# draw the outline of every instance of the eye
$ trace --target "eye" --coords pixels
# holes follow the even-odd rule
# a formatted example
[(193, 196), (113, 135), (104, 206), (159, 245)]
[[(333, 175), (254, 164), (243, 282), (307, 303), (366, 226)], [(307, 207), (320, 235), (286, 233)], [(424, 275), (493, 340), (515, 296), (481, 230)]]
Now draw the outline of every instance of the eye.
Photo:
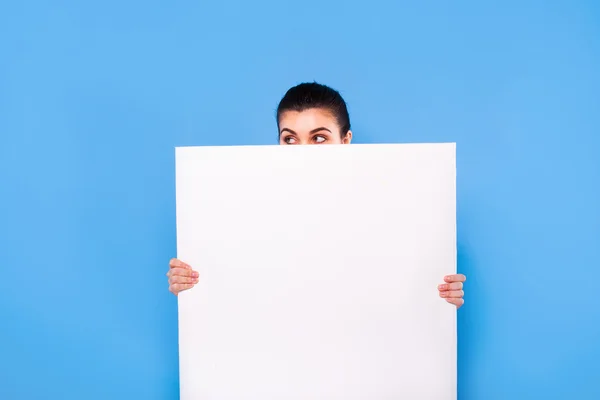
[(291, 136), (288, 136), (284, 138), (284, 142), (287, 144), (296, 144), (297, 141), (296, 138), (295, 138)]
[(313, 137), (314, 142), (317, 143), (323, 143), (328, 140), (327, 139), (325, 136), (319, 135), (317, 135)]

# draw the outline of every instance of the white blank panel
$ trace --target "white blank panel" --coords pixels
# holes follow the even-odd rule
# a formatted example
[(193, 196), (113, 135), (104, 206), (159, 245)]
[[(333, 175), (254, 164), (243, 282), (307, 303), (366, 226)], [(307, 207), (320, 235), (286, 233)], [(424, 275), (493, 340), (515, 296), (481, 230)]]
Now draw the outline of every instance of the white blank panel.
[(412, 144), (408, 145), (362, 145), (195, 147), (176, 148), (177, 236), (178, 257), (200, 272), (200, 281), (194, 288), (179, 295), (179, 343), (181, 399), (186, 400), (368, 400), (399, 399), (456, 400), (456, 309), (439, 296), (437, 288), (445, 275), (456, 273), (455, 144)]

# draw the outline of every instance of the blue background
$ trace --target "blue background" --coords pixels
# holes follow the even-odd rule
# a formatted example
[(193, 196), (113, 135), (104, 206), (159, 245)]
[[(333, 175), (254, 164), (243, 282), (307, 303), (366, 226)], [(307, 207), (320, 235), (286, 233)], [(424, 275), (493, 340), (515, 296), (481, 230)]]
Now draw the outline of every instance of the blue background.
[(175, 253), (174, 146), (188, 145), (276, 144), (274, 110), (286, 88), (305, 80), (316, 80), (339, 88), (349, 105), (357, 143), (457, 141), (458, 151), (459, 271), (467, 274), (466, 304), (459, 312), (459, 399), (600, 399), (600, 133), (600, 4), (593, 1), (421, 1), (417, 2), (379, 1), (109, 1), (98, 2), (40, 1), (3, 2), (0, 8), (0, 347), (0, 399), (174, 399), (178, 397), (177, 299), (166, 290), (168, 261)]

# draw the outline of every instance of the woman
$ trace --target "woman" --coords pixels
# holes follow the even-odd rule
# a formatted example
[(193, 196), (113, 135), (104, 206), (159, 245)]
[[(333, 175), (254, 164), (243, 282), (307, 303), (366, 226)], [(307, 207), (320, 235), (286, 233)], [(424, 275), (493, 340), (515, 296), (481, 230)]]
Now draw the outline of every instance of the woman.
[[(279, 145), (330, 144), (350, 144), (352, 139), (349, 116), (345, 102), (339, 93), (332, 88), (315, 83), (303, 83), (288, 90), (279, 104), (276, 115), (279, 134)], [(199, 281), (199, 274), (192, 267), (178, 259), (172, 259), (168, 273), (169, 290), (176, 295), (182, 291), (192, 288)], [(444, 277), (444, 283), (438, 286), (439, 296), (459, 308), (464, 304), (463, 282), (467, 279), (461, 273)]]

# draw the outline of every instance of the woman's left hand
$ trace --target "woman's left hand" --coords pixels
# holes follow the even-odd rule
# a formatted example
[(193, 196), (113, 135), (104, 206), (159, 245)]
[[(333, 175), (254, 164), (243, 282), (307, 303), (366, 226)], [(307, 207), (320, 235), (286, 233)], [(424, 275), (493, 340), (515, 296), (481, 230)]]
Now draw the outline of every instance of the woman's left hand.
[(464, 298), (463, 284), (466, 280), (466, 276), (462, 274), (455, 274), (444, 277), (445, 283), (438, 286), (439, 293), (440, 297), (445, 298), (447, 302), (455, 305), (457, 309), (461, 307), (464, 303)]

